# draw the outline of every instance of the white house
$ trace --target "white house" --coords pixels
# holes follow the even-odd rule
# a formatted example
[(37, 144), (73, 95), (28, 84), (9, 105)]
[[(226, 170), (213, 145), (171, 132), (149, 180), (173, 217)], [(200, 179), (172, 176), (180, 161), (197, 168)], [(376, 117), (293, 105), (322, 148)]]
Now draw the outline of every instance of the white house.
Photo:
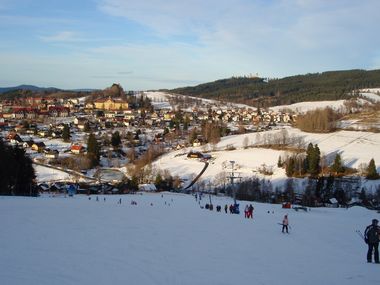
[(157, 189), (155, 185), (153, 184), (139, 184), (138, 189), (139, 187), (139, 191), (153, 192), (157, 191)]

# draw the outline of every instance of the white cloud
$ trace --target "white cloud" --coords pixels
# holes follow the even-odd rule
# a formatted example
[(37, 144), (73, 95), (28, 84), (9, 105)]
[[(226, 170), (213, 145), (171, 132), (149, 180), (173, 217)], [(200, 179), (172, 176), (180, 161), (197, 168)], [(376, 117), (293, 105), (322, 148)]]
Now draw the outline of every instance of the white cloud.
[(61, 31), (63, 32), (59, 32), (53, 35), (47, 36), (40, 36), (40, 39), (46, 42), (71, 42), (81, 40), (77, 38), (75, 33), (70, 31)]
[(134, 1), (130, 0), (103, 0), (99, 6), (102, 11), (113, 16), (123, 17), (136, 22), (148, 28), (160, 37), (169, 38), (179, 35), (196, 39), (187, 43), (217, 50), (217, 54), (224, 49), (226, 58), (235, 53), (254, 64), (260, 62), (264, 64), (257, 67), (262, 70), (269, 66), (273, 67), (272, 71), (282, 69), (285, 76), (293, 68), (295, 72), (307, 72), (320, 68), (349, 68), (354, 67), (369, 68), (372, 61), (369, 57), (380, 43), (380, 39), (377, 35), (378, 19), (378, 12), (380, 8), (380, 1), (372, 0), (358, 2), (341, 0), (333, 1), (302, 0), (286, 1), (258, 1), (238, 0), (234, 1), (220, 0), (211, 0), (207, 1), (195, 0), (184, 1), (168, 0)]

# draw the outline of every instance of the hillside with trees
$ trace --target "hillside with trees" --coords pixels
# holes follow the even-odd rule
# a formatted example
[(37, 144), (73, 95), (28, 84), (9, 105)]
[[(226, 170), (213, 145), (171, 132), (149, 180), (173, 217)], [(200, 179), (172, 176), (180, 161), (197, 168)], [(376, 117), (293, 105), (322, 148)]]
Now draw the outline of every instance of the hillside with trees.
[(278, 105), (284, 105), (307, 101), (317, 101), (345, 99), (355, 90), (366, 88), (380, 87), (380, 70), (348, 70), (346, 71), (333, 71), (293, 76), (277, 79), (269, 79), (254, 77), (235, 77), (219, 80), (209, 83), (202, 84), (192, 87), (177, 88), (169, 91), (176, 93), (204, 98), (242, 103), (258, 107), (266, 107)]

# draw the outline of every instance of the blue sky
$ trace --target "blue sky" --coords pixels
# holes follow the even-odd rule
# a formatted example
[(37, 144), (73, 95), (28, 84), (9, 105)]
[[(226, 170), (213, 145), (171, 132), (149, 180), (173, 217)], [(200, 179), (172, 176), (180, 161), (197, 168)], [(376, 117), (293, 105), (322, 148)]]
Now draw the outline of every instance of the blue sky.
[(380, 1), (376, 0), (288, 0), (207, 0), (139, 0), (0, 0), (0, 86), (12, 86), (20, 84), (32, 84), (45, 87), (50, 86), (61, 88), (104, 88), (118, 82), (127, 90), (141, 90), (187, 86), (234, 76), (257, 74), (266, 77), (281, 77), (307, 73), (358, 68), (365, 69), (380, 69), (380, 23), (379, 19)]

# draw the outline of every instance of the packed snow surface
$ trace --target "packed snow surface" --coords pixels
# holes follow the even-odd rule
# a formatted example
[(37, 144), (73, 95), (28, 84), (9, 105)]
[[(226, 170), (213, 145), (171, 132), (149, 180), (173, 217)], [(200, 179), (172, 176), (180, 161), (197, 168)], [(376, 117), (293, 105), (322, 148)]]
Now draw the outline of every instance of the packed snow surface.
[[(2, 218), (0, 236), (0, 284), (16, 285), (95, 284), (190, 284), (294, 284), (310, 285), (317, 284), (380, 284), (379, 265), (366, 263), (366, 246), (355, 230), (363, 231), (373, 218), (380, 218), (376, 212), (357, 207), (342, 209), (314, 208), (307, 212), (282, 209), (280, 205), (253, 203), (255, 209), (252, 220), (244, 219), (243, 215), (238, 215), (206, 210), (199, 207), (209, 202), (209, 197), (205, 195), (199, 205), (191, 195), (165, 193), (144, 195), (102, 196), (96, 202), (96, 196), (77, 196), (70, 198), (45, 196), (36, 198), (12, 197), (0, 197), (0, 214)], [(284, 214), (289, 214), (291, 229), (289, 234), (282, 234), (280, 224)], [(211, 197), (214, 205), (230, 204), (233, 200), (223, 197)], [(249, 202), (240, 201), (241, 209)], [(130, 205), (133, 199), (138, 205)], [(123, 203), (117, 204), (121, 197)]]

